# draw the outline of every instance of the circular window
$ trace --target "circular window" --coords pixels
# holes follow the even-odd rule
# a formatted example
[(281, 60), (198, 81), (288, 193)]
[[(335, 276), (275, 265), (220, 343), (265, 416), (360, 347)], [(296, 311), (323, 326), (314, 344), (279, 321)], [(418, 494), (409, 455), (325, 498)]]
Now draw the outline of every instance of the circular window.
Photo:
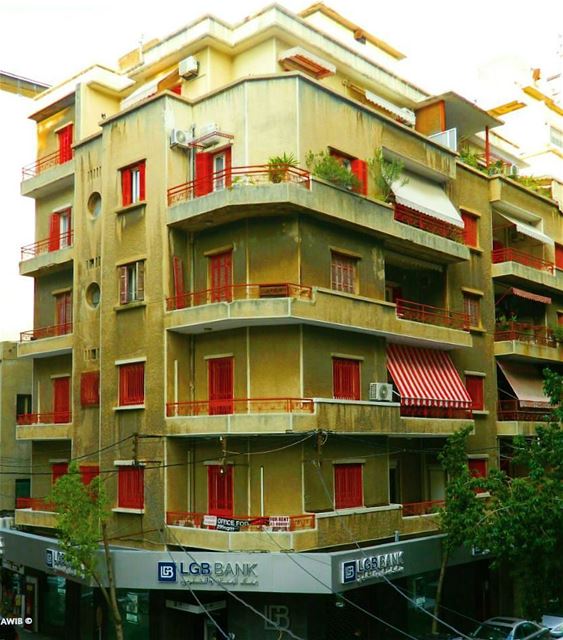
[(95, 218), (98, 216), (101, 210), (101, 204), (102, 202), (100, 193), (95, 192), (90, 195), (88, 202), (88, 209), (91, 215)]
[(100, 289), (99, 285), (95, 282), (93, 282), (87, 287), (86, 292), (86, 299), (89, 305), (94, 308), (98, 308), (100, 301)]

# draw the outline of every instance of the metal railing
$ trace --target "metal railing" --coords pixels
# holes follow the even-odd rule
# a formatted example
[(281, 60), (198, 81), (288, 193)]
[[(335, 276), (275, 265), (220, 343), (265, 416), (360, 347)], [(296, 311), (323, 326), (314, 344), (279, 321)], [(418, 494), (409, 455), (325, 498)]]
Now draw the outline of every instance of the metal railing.
[(398, 318), (428, 324), (469, 331), (470, 322), (468, 313), (451, 311), (447, 309), (432, 306), (402, 299), (396, 299), (396, 313)]
[(22, 168), (22, 180), (36, 176), (46, 170), (58, 165), (64, 164), (72, 159), (73, 155), (73, 149), (68, 150), (60, 150), (39, 158), (34, 162), (27, 165)]
[(547, 405), (544, 407), (521, 408), (518, 400), (500, 400), (497, 406), (497, 419), (500, 421), (513, 421), (536, 422), (548, 422), (551, 418), (552, 412), (554, 407)]
[(400, 402), (400, 415), (403, 417), (445, 418), (456, 419), (472, 419), (472, 402), (445, 400), (414, 398), (402, 396)]
[(236, 166), (212, 173), (208, 176), (201, 177), (173, 187), (167, 191), (168, 206), (202, 196), (212, 192), (227, 189), (232, 189), (242, 186), (252, 186), (262, 184), (289, 182), (299, 184), (308, 189), (310, 188), (310, 173), (306, 170), (296, 167), (261, 165), (251, 165), (249, 166)]
[(558, 343), (554, 336), (553, 330), (543, 325), (535, 325), (531, 323), (525, 323), (513, 321), (509, 321), (496, 324), (494, 338), (495, 341), (517, 341), (540, 346), (557, 347)]
[(203, 290), (195, 292), (188, 292), (167, 298), (166, 303), (168, 311), (201, 305), (216, 302), (231, 302), (236, 300), (270, 298), (283, 298), (288, 297), (311, 300), (313, 288), (291, 283), (266, 283), (264, 284), (240, 284)]
[(73, 330), (73, 322), (69, 322), (25, 331), (20, 333), (20, 342), (27, 342), (52, 337), (70, 334)]
[(166, 512), (166, 525), (203, 529), (231, 531), (266, 531), (270, 532), (283, 531), (295, 531), (315, 528), (315, 514), (306, 514), (283, 516), (216, 516), (202, 513), (188, 512)]
[(445, 500), (430, 500), (432, 501), (427, 501), (411, 503), (404, 503), (402, 506), (402, 517), (418, 516), (437, 513), (445, 504)]
[(21, 247), (21, 259), (22, 261), (36, 256), (42, 254), (66, 248), (71, 247), (73, 243), (73, 230), (62, 233), (58, 236), (50, 237), (28, 245)]
[(29, 509), (35, 511), (56, 512), (56, 508), (54, 504), (48, 502), (45, 498), (40, 498), (18, 497), (16, 500), (16, 509)]
[(464, 243), (464, 230), (448, 223), (396, 203), (394, 206), (394, 216), (395, 220), (402, 223), (419, 229), (460, 243)]
[(66, 423), (72, 423), (72, 413), (69, 411), (63, 411), (61, 412), (35, 413), (21, 414), (16, 417), (16, 421), (17, 425), (55, 424)]
[(212, 415), (246, 414), (257, 413), (314, 413), (314, 401), (309, 398), (242, 398), (195, 401), (186, 402), (166, 403), (166, 417), (190, 417)]
[(516, 249), (508, 247), (496, 249), (492, 250), (492, 262), (495, 264), (506, 262), (516, 262), (528, 267), (554, 274), (555, 265), (551, 262)]
[(450, 129), (427, 136), (431, 140), (446, 147), (455, 152), (457, 152), (458, 148), (457, 135), (457, 128), (454, 127)]

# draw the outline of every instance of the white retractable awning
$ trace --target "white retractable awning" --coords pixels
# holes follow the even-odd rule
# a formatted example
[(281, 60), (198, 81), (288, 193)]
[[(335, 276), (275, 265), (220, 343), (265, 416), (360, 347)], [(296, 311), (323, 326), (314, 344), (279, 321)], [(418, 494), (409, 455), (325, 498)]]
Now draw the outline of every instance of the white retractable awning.
[(499, 213), (499, 215), (516, 227), (517, 231), (523, 235), (539, 241), (543, 244), (550, 246), (554, 246), (554, 240), (545, 234), (536, 227), (504, 213)]
[(408, 171), (403, 171), (401, 178), (391, 184), (391, 188), (395, 196), (397, 203), (460, 228), (464, 227), (463, 220), (453, 204), (448, 197), (440, 184), (431, 181)]
[(398, 106), (376, 94), (375, 94), (368, 90), (365, 90), (365, 96), (366, 100), (396, 116), (405, 122), (414, 126), (416, 119), (414, 112), (412, 110)]

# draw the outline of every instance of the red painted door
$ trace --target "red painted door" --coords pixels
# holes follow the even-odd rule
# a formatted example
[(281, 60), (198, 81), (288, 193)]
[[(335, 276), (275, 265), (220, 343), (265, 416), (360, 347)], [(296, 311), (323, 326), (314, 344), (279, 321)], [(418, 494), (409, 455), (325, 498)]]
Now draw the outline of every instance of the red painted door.
[(66, 423), (70, 422), (71, 411), (70, 410), (70, 377), (54, 378), (53, 387), (53, 393), (54, 399), (53, 403), (54, 423)]
[(234, 360), (231, 356), (224, 358), (216, 358), (208, 360), (208, 383), (209, 415), (223, 415), (233, 413), (234, 409), (233, 396), (234, 398), (234, 387), (233, 368)]
[(232, 250), (210, 256), (209, 263), (209, 276), (211, 295), (211, 302), (228, 301), (232, 301)]
[(196, 161), (194, 191), (194, 196), (199, 197), (210, 193), (213, 189), (213, 155), (210, 153), (202, 152), (196, 154)]
[(49, 235), (49, 252), (58, 250), (60, 247), (60, 221), (58, 213), (55, 213), (50, 216)]
[(187, 297), (185, 294), (184, 271), (183, 266), (183, 260), (177, 256), (173, 256), (173, 279), (175, 303), (175, 309), (185, 308), (187, 305)]
[(232, 466), (228, 465), (208, 465), (208, 510), (209, 514), (223, 517), (232, 517), (233, 513), (233, 477)]
[(58, 138), (59, 164), (62, 164), (72, 159), (72, 146), (73, 126), (74, 125), (70, 124), (57, 132)]
[(72, 297), (70, 292), (66, 292), (56, 296), (56, 319), (55, 317), (56, 331), (56, 335), (64, 335), (72, 331)]

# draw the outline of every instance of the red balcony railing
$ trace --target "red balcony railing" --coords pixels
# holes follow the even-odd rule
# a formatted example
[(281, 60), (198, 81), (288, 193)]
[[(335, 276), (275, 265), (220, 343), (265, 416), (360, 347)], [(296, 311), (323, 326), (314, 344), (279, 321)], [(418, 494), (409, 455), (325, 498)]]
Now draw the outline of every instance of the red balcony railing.
[(72, 422), (72, 415), (70, 411), (63, 411), (61, 412), (57, 412), (20, 414), (16, 418), (16, 424), (21, 425), (50, 424), (68, 423)]
[(189, 417), (209, 415), (246, 414), (257, 413), (314, 413), (314, 403), (312, 399), (304, 398), (265, 398), (239, 399), (230, 399), (210, 400), (170, 403), (166, 403), (166, 417)]
[(73, 324), (70, 322), (35, 329), (26, 331), (20, 333), (20, 342), (27, 342), (40, 339), (64, 335), (72, 333), (73, 329)]
[(394, 216), (395, 220), (404, 224), (415, 227), (433, 234), (452, 240), (463, 244), (464, 230), (455, 226), (402, 205), (396, 203), (394, 207)]
[(452, 401), (444, 400), (413, 398), (404, 397), (401, 397), (400, 415), (404, 417), (443, 418), (458, 419), (472, 419), (472, 402)]
[(73, 156), (73, 149), (65, 150), (67, 149), (57, 151), (38, 159), (34, 162), (27, 165), (22, 168), (22, 180), (36, 176), (46, 170), (58, 165), (63, 164), (71, 160)]
[(547, 405), (544, 407), (521, 408), (519, 404), (518, 400), (503, 400), (498, 402), (497, 413), (497, 419), (500, 421), (513, 421), (536, 422), (545, 422), (550, 420), (552, 413), (553, 407)]
[(18, 497), (16, 500), (16, 509), (30, 509), (36, 511), (56, 512), (56, 508), (54, 504), (47, 502), (44, 498), (40, 498)]
[(218, 517), (202, 513), (186, 512), (167, 512), (166, 521), (167, 525), (203, 529), (233, 531), (266, 531), (270, 532), (283, 531), (295, 531), (315, 528), (315, 514), (307, 514), (283, 516), (238, 516)]
[(408, 503), (404, 503), (402, 506), (402, 517), (417, 516), (436, 513), (444, 506), (445, 502), (442, 500), (433, 500), (431, 501)]
[(174, 310), (216, 302), (230, 302), (237, 300), (267, 298), (280, 298), (289, 297), (303, 299), (311, 299), (313, 288), (291, 283), (267, 283), (263, 284), (240, 284), (181, 294), (166, 299), (167, 310)]
[(68, 231), (57, 236), (49, 238), (21, 247), (21, 259), (22, 261), (36, 256), (42, 254), (70, 247), (73, 243), (73, 231)]
[(428, 324), (469, 331), (470, 322), (468, 314), (461, 312), (456, 312), (446, 309), (423, 304), (402, 299), (396, 299), (396, 313), (398, 318)]
[(170, 188), (167, 193), (169, 206), (220, 190), (236, 188), (240, 186), (250, 186), (275, 183), (290, 182), (302, 185), (306, 188), (310, 188), (310, 172), (297, 167), (272, 167), (268, 165), (252, 165), (250, 166), (238, 166), (216, 172), (208, 176), (196, 179)]
[(556, 347), (558, 343), (555, 339), (552, 329), (542, 325), (537, 325), (512, 321), (496, 324), (494, 341), (516, 341), (523, 342), (540, 346)]
[(492, 261), (494, 264), (506, 262), (516, 262), (528, 267), (553, 274), (555, 267), (553, 263), (521, 251), (508, 247), (492, 250)]

